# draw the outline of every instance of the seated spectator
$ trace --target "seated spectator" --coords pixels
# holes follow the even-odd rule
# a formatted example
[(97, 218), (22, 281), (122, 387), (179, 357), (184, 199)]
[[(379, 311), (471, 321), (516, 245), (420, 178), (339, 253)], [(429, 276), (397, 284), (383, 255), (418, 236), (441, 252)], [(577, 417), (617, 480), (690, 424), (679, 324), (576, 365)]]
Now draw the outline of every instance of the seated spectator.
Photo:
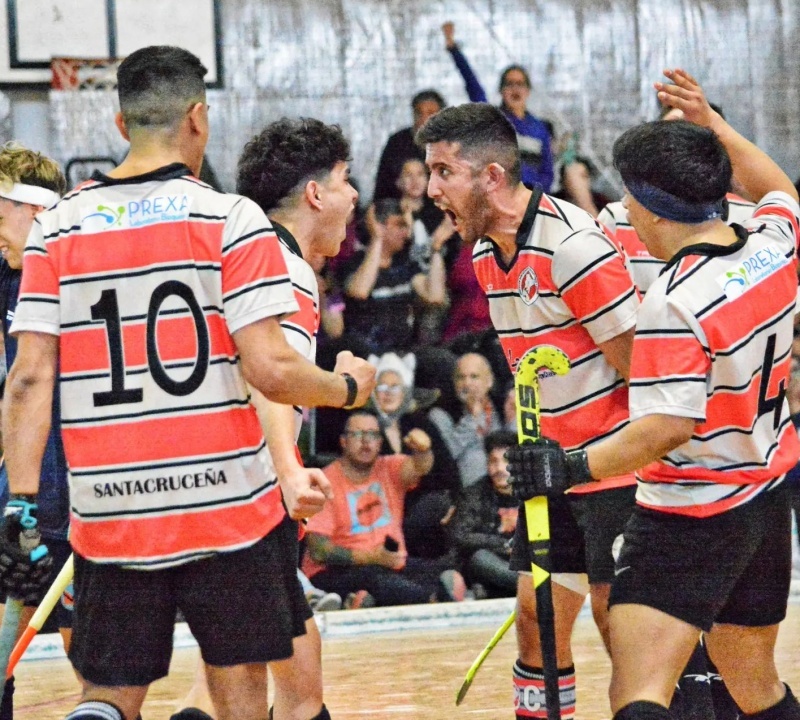
[(490, 396), (494, 381), (494, 377), (488, 359), (477, 353), (467, 353), (458, 358), (453, 379), (457, 401), (449, 413), (444, 407), (432, 407), (428, 417), (438, 430), (458, 466), (460, 479), (463, 487), (468, 487), (487, 474), (487, 461), (483, 441), (488, 433), (502, 428), (503, 421)]
[(597, 176), (597, 170), (592, 162), (587, 158), (580, 156), (575, 156), (572, 160), (561, 165), (559, 173), (560, 183), (560, 189), (552, 195), (558, 198), (567, 201), (581, 208), (596, 218), (602, 209), (610, 202), (610, 198), (593, 190), (592, 185)]
[[(529, 113), (526, 106), (531, 92), (531, 82), (527, 71), (519, 65), (511, 65), (502, 72), (499, 84), (501, 99), (500, 108), (515, 129), (521, 156), (521, 180), (529, 189), (539, 184), (545, 192), (549, 192), (554, 178), (554, 171), (551, 147), (553, 133), (552, 124)], [(487, 102), (486, 93), (455, 39), (455, 24), (447, 21), (442, 27), (446, 49), (450, 54), (464, 81), (469, 98), (473, 102)]]
[(488, 461), (488, 474), (475, 483), (464, 489), (457, 500), (455, 512), (448, 526), (455, 546), (462, 558), (467, 579), (475, 592), (475, 582), (482, 586), (490, 597), (510, 597), (515, 595), (517, 586), (517, 573), (509, 569), (511, 543), (516, 526), (519, 503), (513, 496), (508, 481), (509, 476), (505, 454), (508, 449), (517, 444), (517, 435), (504, 429), (488, 434), (483, 442)]
[(342, 456), (324, 469), (335, 495), (320, 513), (309, 519), (306, 552), (302, 569), (317, 587), (344, 597), (366, 591), (378, 606), (395, 605), (464, 599), (466, 588), (461, 575), (439, 561), (408, 557), (402, 526), (404, 494), (429, 472), (434, 464), (430, 438), (421, 430), (414, 429), (402, 439), (411, 454), (380, 455), (381, 433), (377, 416), (368, 410), (356, 410), (349, 415), (341, 440)]
[[(432, 254), (441, 253), (447, 269), (456, 258), (461, 243), (450, 218), (427, 197), (428, 170), (422, 161), (413, 158), (405, 161), (398, 182), (398, 186), (401, 192), (400, 204), (411, 230), (410, 257), (418, 263), (425, 272), (429, 271)], [(448, 315), (448, 309), (445, 304), (432, 305), (425, 303), (419, 303), (415, 313), (416, 319), (415, 338), (418, 345), (436, 344), (441, 340), (442, 327)]]
[(414, 303), (417, 298), (428, 305), (442, 305), (445, 301), (445, 271), (444, 262), (439, 252), (433, 254), (427, 272), (411, 258), (409, 250), (410, 228), (397, 200), (385, 199), (375, 204), (373, 232), (367, 249), (357, 253), (342, 269), (343, 284), (345, 295), (344, 326), (348, 336), (356, 336), (366, 342), (371, 352), (378, 354), (391, 350), (408, 350), (413, 343), (414, 327)]
[(450, 551), (450, 545), (445, 524), (460, 488), (458, 469), (437, 429), (427, 418), (427, 409), (439, 395), (438, 390), (414, 390), (415, 357), (411, 353), (402, 358), (394, 353), (387, 353), (380, 357), (372, 356), (368, 359), (376, 368), (377, 385), (373, 395), (373, 401), (383, 436), (382, 454), (402, 453), (402, 439), (415, 428), (422, 429), (431, 439), (434, 462), (430, 471), (422, 477), (418, 485), (405, 494), (403, 530), (409, 555), (415, 557), (442, 557)]
[[(451, 258), (449, 251), (447, 259), (447, 288), (449, 300), (449, 306), (441, 338), (443, 342), (449, 343), (464, 335), (484, 332), (492, 328), (488, 301), (478, 282), (473, 265), (472, 248), (461, 240), (460, 236), (456, 235), (456, 244)], [(447, 245), (452, 248), (452, 242)]]
[(373, 196), (373, 202), (387, 198), (400, 198), (400, 192), (397, 186), (397, 181), (404, 163), (409, 157), (424, 160), (424, 150), (415, 144), (414, 138), (417, 131), (427, 120), (446, 106), (446, 102), (437, 91), (429, 89), (418, 93), (412, 98), (413, 125), (397, 132), (389, 138), (380, 156)]

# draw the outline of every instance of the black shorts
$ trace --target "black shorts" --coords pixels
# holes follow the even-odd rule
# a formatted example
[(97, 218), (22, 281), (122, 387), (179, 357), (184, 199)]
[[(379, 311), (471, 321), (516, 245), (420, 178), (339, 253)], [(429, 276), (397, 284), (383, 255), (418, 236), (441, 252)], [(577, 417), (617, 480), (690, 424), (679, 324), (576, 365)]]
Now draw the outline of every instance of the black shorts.
[[(578, 494), (573, 493), (548, 500), (551, 541), (550, 552), (552, 573), (587, 573), (590, 583), (611, 583), (614, 577), (614, 561), (612, 555), (613, 542), (622, 532), (635, 506), (635, 485), (601, 491)], [(515, 571), (530, 571), (531, 565), (524, 508), (520, 507), (510, 563), (510, 568)]]
[(117, 565), (93, 563), (75, 554), (75, 614), (69, 658), (80, 675), (93, 684), (105, 686), (143, 686), (168, 675), (176, 613), (179, 608), (199, 645), (204, 662), (218, 667), (285, 659), (293, 655), (292, 639), (305, 633), (305, 621), (312, 616), (296, 574), (297, 524), (287, 518), (256, 545), (170, 568), (152, 571), (125, 569)]
[(637, 507), (625, 530), (609, 605), (632, 603), (652, 607), (706, 631), (715, 623), (722, 623), (756, 627), (777, 624), (785, 618), (791, 577), (791, 524), (788, 488), (780, 486), (733, 510), (705, 518), (696, 518)]

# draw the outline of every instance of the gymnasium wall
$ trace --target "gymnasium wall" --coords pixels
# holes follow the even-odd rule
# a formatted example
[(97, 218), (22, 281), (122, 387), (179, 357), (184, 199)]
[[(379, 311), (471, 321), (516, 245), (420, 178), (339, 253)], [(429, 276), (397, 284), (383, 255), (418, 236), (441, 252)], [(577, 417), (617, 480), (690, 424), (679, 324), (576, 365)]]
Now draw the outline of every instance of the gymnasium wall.
[[(425, 87), (438, 88), (452, 105), (467, 100), (462, 83), (443, 46), (440, 24), (453, 19), (461, 46), (495, 102), (499, 69), (515, 61), (529, 67), (534, 85), (530, 109), (554, 121), (559, 131), (577, 131), (582, 152), (592, 155), (613, 183), (608, 166), (612, 141), (628, 125), (655, 116), (656, 106), (651, 84), (665, 66), (684, 66), (702, 81), (710, 98), (723, 106), (731, 123), (771, 154), (793, 178), (800, 175), (800, 55), (797, 34), (800, 21), (800, 0), (381, 0), (221, 0), (224, 89), (210, 91), (212, 133), (208, 154), (223, 183), (232, 190), (236, 158), (245, 141), (267, 122), (283, 115), (313, 116), (342, 125), (353, 144), (353, 170), (365, 196), (370, 196), (378, 154), (389, 133), (410, 123), (409, 98)], [(77, 154), (123, 154), (125, 148), (112, 124), (113, 94), (102, 92), (74, 93), (49, 93), (50, 149), (62, 162)], [(9, 92), (12, 107), (18, 98)], [(0, 134), (8, 130), (0, 121)]]

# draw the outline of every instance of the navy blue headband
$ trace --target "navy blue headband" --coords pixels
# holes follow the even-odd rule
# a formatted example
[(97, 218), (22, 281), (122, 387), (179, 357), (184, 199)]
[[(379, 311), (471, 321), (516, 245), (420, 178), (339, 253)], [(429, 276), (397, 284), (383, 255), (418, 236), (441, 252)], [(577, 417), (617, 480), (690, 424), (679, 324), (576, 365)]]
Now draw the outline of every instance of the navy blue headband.
[(625, 182), (625, 186), (630, 194), (643, 206), (652, 213), (668, 220), (688, 224), (699, 224), (725, 215), (725, 196), (714, 202), (692, 202), (682, 199), (644, 181), (631, 179)]

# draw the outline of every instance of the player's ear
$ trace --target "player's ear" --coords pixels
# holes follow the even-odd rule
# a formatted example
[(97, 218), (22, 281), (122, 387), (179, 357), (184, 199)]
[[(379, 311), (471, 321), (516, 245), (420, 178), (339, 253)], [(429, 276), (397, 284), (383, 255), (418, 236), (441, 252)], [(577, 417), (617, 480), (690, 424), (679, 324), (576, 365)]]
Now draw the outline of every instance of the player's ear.
[(122, 137), (127, 141), (131, 141), (130, 140), (129, 134), (123, 117), (122, 112), (117, 112), (115, 116), (115, 124)]
[(495, 190), (507, 182), (505, 168), (498, 163), (494, 162), (488, 165), (485, 169), (487, 180), (487, 191)]
[(189, 109), (188, 114), (190, 125), (193, 131), (199, 133), (203, 131), (205, 125), (207, 128), (206, 106), (204, 102), (197, 102)]
[(310, 206), (318, 210), (322, 210), (322, 203), (320, 195), (320, 188), (319, 183), (311, 179), (305, 186), (305, 197)]

